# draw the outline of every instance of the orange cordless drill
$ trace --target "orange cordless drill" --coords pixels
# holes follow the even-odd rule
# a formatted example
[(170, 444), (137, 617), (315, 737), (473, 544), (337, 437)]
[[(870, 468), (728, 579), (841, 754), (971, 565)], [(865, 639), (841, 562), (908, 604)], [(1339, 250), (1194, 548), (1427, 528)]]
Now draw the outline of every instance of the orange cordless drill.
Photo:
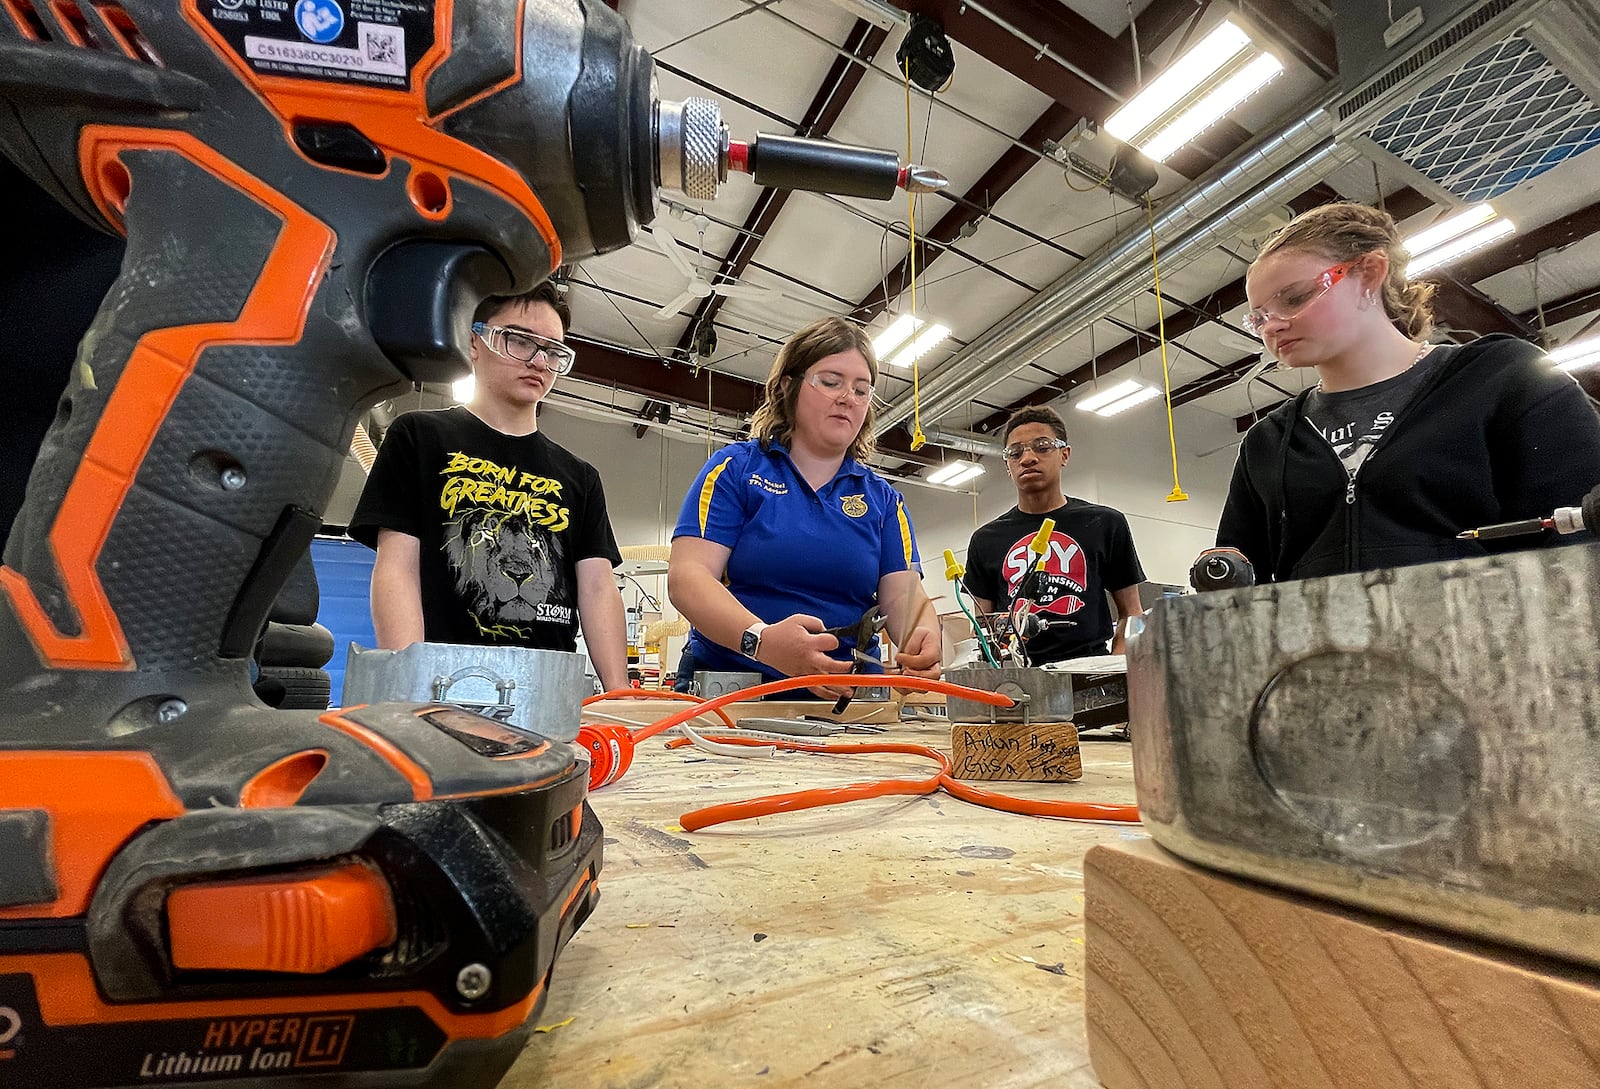
[(121, 274), (87, 330), (0, 568), (0, 1086), (266, 1085), (492, 1086), (517, 1055), (560, 949), (595, 905), (602, 840), (572, 748), (447, 706), (386, 704), (321, 713), (272, 712), (252, 697), (246, 660), (274, 598), (318, 527), (360, 412), (413, 381), (441, 381), (465, 372), (467, 316), (485, 295), (527, 291), (559, 264), (626, 245), (651, 216), (658, 186), (708, 200), (731, 168), (783, 185), (878, 197), (943, 181), (884, 152), (777, 137), (731, 142), (713, 103), (657, 101), (651, 60), (612, 11), (593, 0), (5, 0), (0, 5), (0, 152), (89, 224), (127, 235)]

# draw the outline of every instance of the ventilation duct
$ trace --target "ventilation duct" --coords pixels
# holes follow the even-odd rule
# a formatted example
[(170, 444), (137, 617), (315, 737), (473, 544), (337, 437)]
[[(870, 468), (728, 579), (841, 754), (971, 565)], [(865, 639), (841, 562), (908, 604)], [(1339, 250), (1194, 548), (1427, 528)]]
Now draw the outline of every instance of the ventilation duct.
[[(936, 419), (1019, 372), (1130, 297), (1152, 286), (1148, 230), (1140, 227), (1123, 234), (961, 350), (933, 375), (922, 380), (924, 418)], [(1174, 268), (1256, 222), (1275, 205), (1304, 190), (1336, 166), (1355, 157), (1353, 151), (1337, 151), (1332, 140), (1332, 117), (1326, 108), (1318, 108), (1282, 132), (1257, 143), (1214, 171), (1155, 217), (1165, 267)], [(902, 395), (877, 414), (880, 433), (910, 417), (912, 407), (910, 395)]]

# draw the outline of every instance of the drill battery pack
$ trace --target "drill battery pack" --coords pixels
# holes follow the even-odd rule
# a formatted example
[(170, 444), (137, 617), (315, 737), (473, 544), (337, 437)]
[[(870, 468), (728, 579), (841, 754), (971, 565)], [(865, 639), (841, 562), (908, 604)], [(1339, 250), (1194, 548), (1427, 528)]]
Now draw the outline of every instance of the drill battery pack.
[(0, 1086), (39, 1089), (228, 1085), (486, 1086), (495, 1084), (517, 1056), (541, 1007), (556, 955), (597, 903), (602, 829), (585, 801), (587, 774), (570, 747), (450, 706), (381, 704), (317, 715), (284, 713), (270, 731), (240, 713), (210, 717), (202, 707), (120, 747), (0, 751), (0, 1068)]

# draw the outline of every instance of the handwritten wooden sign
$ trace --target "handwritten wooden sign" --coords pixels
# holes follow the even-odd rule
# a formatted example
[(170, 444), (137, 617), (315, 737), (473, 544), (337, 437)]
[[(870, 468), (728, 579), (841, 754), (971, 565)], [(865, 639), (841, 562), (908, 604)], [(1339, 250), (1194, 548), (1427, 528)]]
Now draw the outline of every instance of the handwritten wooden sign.
[(961, 779), (1048, 782), (1073, 781), (1082, 778), (1082, 768), (1077, 732), (1073, 723), (1036, 724), (1008, 723), (960, 723), (952, 728), (952, 751), (955, 777)]

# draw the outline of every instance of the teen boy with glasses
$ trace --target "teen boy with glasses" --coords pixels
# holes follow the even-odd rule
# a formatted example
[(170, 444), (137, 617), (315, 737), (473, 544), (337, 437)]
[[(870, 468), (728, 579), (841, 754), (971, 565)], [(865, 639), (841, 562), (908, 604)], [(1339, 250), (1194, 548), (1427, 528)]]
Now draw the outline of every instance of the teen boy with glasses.
[(378, 644), (398, 650), (415, 642), (503, 645), (573, 651), (579, 629), (604, 689), (627, 688), (625, 613), (612, 570), (621, 560), (607, 513), (604, 491), (596, 469), (538, 432), (537, 408), (558, 377), (571, 371), (576, 353), (564, 341), (571, 314), (553, 285), (548, 282), (521, 296), (485, 300), (473, 323), (470, 347), (475, 389), (466, 406), (405, 414), (389, 428), (349, 528), (352, 537), (377, 549), (370, 601)]
[[(1028, 659), (1035, 665), (1108, 653), (1123, 653), (1128, 618), (1142, 614), (1137, 585), (1145, 579), (1125, 516), (1112, 508), (1063, 495), (1059, 479), (1071, 453), (1063, 420), (1049, 408), (1024, 408), (1007, 420), (1002, 453), (1019, 498), (1016, 507), (974, 531), (968, 546), (965, 583), (982, 612), (1009, 611), (1032, 560), (1027, 548), (1047, 518), (1056, 521), (1042, 570), (1030, 580), (1025, 594), (1042, 627), (1027, 643)], [(1115, 624), (1106, 599), (1108, 590), (1116, 608)]]

